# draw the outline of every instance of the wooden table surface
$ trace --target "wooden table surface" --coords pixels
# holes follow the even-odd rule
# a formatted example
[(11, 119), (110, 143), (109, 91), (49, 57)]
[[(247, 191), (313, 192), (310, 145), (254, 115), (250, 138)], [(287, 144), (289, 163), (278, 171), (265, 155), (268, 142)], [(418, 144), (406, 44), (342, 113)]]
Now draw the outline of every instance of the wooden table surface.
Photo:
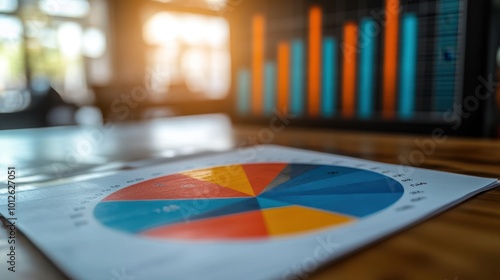
[[(32, 179), (24, 184), (26, 190), (55, 183), (81, 179), (96, 166), (110, 166), (105, 172), (99, 171), (102, 176), (117, 172), (127, 165), (148, 166), (140, 160), (154, 158), (153, 163), (175, 160), (174, 156), (203, 151), (216, 151), (254, 144), (276, 144), (326, 152), (389, 163), (410, 165), (437, 170), (487, 177), (500, 178), (500, 140), (442, 138), (438, 141), (430, 135), (417, 136), (302, 129), (287, 127), (281, 131), (271, 133), (268, 126), (243, 126), (231, 127), (227, 119), (221, 116), (204, 117), (205, 124), (197, 118), (181, 119), (137, 125), (115, 125), (116, 130), (110, 135), (106, 135), (90, 154), (80, 159), (89, 169), (69, 172), (66, 177), (37, 176), (37, 169), (28, 163), (50, 161), (61, 163), (67, 154), (36, 156), (36, 148), (31, 152), (22, 151), (22, 159), (19, 163), (29, 167)], [(500, 279), (500, 187), (473, 198), (457, 206), (326, 266), (310, 275), (310, 279), (375, 279), (379, 280), (408, 279), (458, 279)], [(6, 273), (5, 263), (0, 265), (0, 279), (67, 279), (64, 275), (33, 246), (22, 234), (18, 232), (18, 272), (14, 275)], [(60, 140), (70, 146), (79, 144), (64, 140), (72, 137), (78, 140), (82, 135), (83, 128), (28, 130), (13, 132), (0, 132), (0, 144), (3, 148), (22, 140), (25, 149), (44, 141), (50, 145)], [(130, 143), (121, 143), (120, 149), (109, 151), (106, 147), (121, 140), (127, 134)], [(7, 232), (4, 227), (0, 232), (0, 251), (5, 253)], [(169, 140), (173, 130), (178, 140)], [(128, 151), (127, 156), (118, 156), (119, 152)], [(165, 137), (165, 141), (157, 141), (159, 136)], [(192, 147), (186, 150), (186, 140)], [(61, 137), (52, 137), (59, 132)], [(5, 160), (0, 164), (7, 164)]]

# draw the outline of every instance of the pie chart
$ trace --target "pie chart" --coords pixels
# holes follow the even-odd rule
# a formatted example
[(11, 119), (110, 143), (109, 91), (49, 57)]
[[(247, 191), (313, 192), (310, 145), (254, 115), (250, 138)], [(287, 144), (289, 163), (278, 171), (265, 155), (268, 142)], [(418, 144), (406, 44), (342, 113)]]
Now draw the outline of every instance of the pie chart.
[(350, 224), (385, 209), (395, 203), (405, 193), (402, 185), (393, 179), (378, 173), (354, 168), (330, 165), (286, 163), (252, 163), (220, 166), (193, 170), (152, 179), (134, 184), (110, 194), (97, 204), (94, 210), (94, 216), (100, 223), (109, 228), (141, 237), (171, 240), (203, 241), (216, 240), (242, 240), (280, 238), (305, 234)]

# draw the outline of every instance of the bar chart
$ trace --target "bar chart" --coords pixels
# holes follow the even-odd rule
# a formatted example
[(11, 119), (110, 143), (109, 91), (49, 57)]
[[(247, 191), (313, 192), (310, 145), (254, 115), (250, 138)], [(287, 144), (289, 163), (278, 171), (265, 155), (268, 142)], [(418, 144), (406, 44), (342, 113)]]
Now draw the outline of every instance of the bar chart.
[(454, 108), (454, 103), (461, 98), (461, 77), (463, 70), (464, 29), (466, 14), (465, 0), (442, 0), (422, 1), (388, 0), (370, 1), (366, 0), (336, 1), (275, 0), (271, 1), (246, 1), (251, 3), (241, 7), (233, 36), (234, 84), (237, 109), (239, 116), (264, 117), (272, 115), (274, 109), (301, 118), (318, 119), (407, 120), (437, 116)]

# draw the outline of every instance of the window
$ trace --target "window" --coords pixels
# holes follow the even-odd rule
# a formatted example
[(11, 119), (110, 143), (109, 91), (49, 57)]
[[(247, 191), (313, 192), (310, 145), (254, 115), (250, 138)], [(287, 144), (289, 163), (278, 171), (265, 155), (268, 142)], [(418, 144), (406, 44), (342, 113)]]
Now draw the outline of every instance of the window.
[(38, 0), (0, 0), (0, 30), (9, 30), (0, 34), (0, 112), (7, 112), (20, 111), (27, 107), (31, 95), (47, 91), (51, 87), (55, 89), (66, 102), (81, 105), (90, 103), (93, 99), (88, 83), (94, 83), (94, 77), (92, 73), (92, 65), (98, 63), (100, 67), (99, 79), (109, 77), (110, 67), (108, 62), (106, 40), (106, 19), (96, 18), (95, 14), (105, 16), (105, 0)]
[(177, 97), (169, 94), (171, 87), (181, 85), (185, 86), (192, 95), (201, 99), (220, 99), (225, 97), (229, 89), (230, 79), (229, 34), (229, 26), (225, 19), (218, 17), (176, 12), (158, 12), (149, 17), (144, 25), (143, 32), (144, 39), (149, 47), (147, 54), (148, 73), (151, 77), (150, 82), (151, 89), (158, 94), (166, 94), (169, 98), (177, 99)]

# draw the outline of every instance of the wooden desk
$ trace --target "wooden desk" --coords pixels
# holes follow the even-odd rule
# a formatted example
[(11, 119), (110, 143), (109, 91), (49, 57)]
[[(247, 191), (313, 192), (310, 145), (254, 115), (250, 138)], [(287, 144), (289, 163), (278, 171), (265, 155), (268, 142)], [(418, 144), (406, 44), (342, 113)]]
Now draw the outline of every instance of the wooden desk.
[[(232, 128), (226, 118), (218, 116), (154, 122), (140, 125), (116, 125), (114, 134), (106, 136), (94, 151), (80, 160), (90, 169), (71, 172), (64, 178), (40, 177), (43, 182), (27, 182), (25, 188), (41, 187), (55, 181), (61, 182), (85, 178), (84, 173), (92, 171), (102, 176), (135, 166), (146, 166), (152, 162), (140, 160), (153, 158), (153, 163), (172, 160), (172, 156), (212, 150), (222, 150), (261, 142), (258, 138), (270, 143), (333, 153), (390, 163), (413, 162), (424, 168), (488, 177), (500, 178), (500, 141), (491, 140), (450, 138), (441, 143), (434, 142), (430, 136), (411, 136), (297, 129), (287, 127), (283, 131), (269, 134), (266, 126), (249, 126)], [(472, 198), (464, 203), (334, 263), (330, 264), (311, 275), (311, 279), (377, 279), (381, 280), (404, 279), (498, 279), (500, 272), (500, 187)], [(56, 143), (64, 143), (68, 151), (79, 142), (64, 139), (79, 139), (84, 128), (27, 130), (15, 132), (0, 132), (0, 144), (3, 148), (16, 146), (15, 141), (21, 141), (27, 151), (22, 151), (23, 165), (28, 166), (25, 161), (35, 162), (52, 161), (61, 162), (67, 154), (55, 152), (37, 154), (37, 149)], [(22, 234), (18, 233), (19, 270), (13, 279), (66, 279), (55, 266), (48, 261)], [(5, 253), (7, 233), (3, 228), (0, 232), (0, 251)], [(0, 266), (0, 279), (11, 279), (12, 274), (7, 274), (3, 262)], [(96, 166), (108, 166), (96, 170)], [(128, 141), (123, 141), (123, 137), (127, 137)], [(186, 148), (186, 142), (192, 147)]]

